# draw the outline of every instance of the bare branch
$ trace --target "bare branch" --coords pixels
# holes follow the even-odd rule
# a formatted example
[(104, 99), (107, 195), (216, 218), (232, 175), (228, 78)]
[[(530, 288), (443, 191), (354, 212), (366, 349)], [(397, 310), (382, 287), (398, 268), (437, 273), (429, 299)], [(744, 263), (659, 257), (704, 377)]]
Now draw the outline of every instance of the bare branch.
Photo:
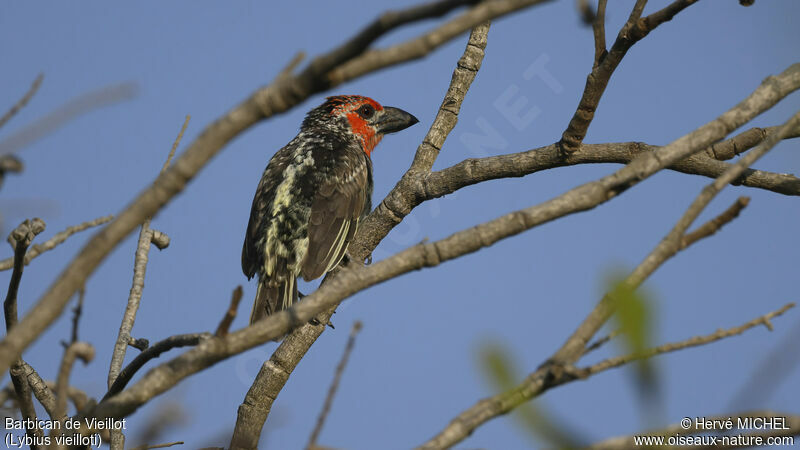
[(136, 96), (137, 88), (134, 83), (124, 83), (101, 88), (81, 95), (71, 100), (40, 119), (16, 132), (0, 142), (0, 155), (5, 155), (15, 153), (35, 141), (51, 133), (60, 128), (70, 121), (90, 111), (131, 99)]
[[(67, 413), (67, 403), (69, 382), (69, 378), (76, 358), (81, 359), (85, 364), (92, 361), (96, 353), (94, 349), (90, 344), (83, 342), (76, 342), (69, 345), (65, 351), (60, 366), (56, 381), (55, 389), (56, 393), (56, 416), (59, 418), (66, 417)], [(51, 433), (54, 442), (59, 442), (54, 438), (61, 434), (61, 427), (55, 427)], [(57, 444), (54, 448), (61, 448)]]
[[(53, 249), (60, 244), (64, 242), (67, 238), (76, 233), (108, 222), (113, 219), (113, 215), (102, 217), (74, 226), (69, 227), (63, 231), (56, 234), (49, 240), (41, 244), (35, 244), (25, 253), (24, 262), (26, 266), (36, 257), (45, 252)], [(10, 258), (0, 261), (0, 271), (13, 268), (14, 262), (13, 258)]]
[(44, 76), (41, 72), (35, 79), (29, 89), (20, 100), (7, 111), (0, 119), (0, 129), (15, 115), (23, 108), (25, 107), (30, 100), (36, 93), (40, 87), (44, 77)]
[(607, 0), (599, 0), (598, 3), (597, 13), (592, 22), (595, 47), (595, 55), (593, 68), (597, 67), (601, 64), (607, 53), (606, 42), (605, 19), (605, 13), (607, 4)]
[(203, 333), (192, 333), (172, 336), (156, 343), (144, 350), (120, 372), (116, 379), (113, 381), (103, 399), (111, 397), (121, 391), (132, 378), (135, 373), (149, 361), (160, 356), (161, 354), (174, 348), (197, 345), (204, 340), (212, 336), (205, 332)]
[(307, 450), (313, 450), (317, 447), (316, 443), (320, 434), (326, 418), (330, 411), (332, 403), (341, 380), (342, 375), (354, 346), (356, 337), (362, 326), (361, 321), (356, 321), (353, 325), (343, 354), (339, 363), (336, 369), (335, 374), (330, 386), (322, 409), (317, 419), (316, 425), (312, 432), (307, 446)]
[[(36, 337), (58, 317), (71, 297), (112, 250), (132, 231), (148, 217), (153, 216), (184, 188), (189, 181), (229, 142), (245, 130), (262, 120), (289, 109), (310, 96), (331, 86), (330, 78), (327, 74), (363, 51), (375, 39), (369, 39), (351, 47), (343, 46), (315, 59), (298, 75), (283, 79), (259, 90), (206, 128), (167, 171), (161, 175), (134, 200), (115, 220), (94, 235), (40, 299), (29, 315), (22, 320), (23, 326), (19, 327), (0, 342), (0, 369), (4, 370)], [(477, 10), (481, 14), (469, 16), (469, 20), (446, 24), (447, 31), (468, 29), (474, 25), (513, 11), (499, 6), (508, 4), (512, 0), (499, 0), (478, 5), (469, 11)], [(446, 32), (446, 39), (430, 43), (432, 47), (440, 46), (456, 35)], [(513, 3), (520, 8), (533, 5), (537, 2), (519, 0)], [(399, 61), (387, 60), (375, 66), (374, 70), (395, 64)], [(338, 78), (342, 83), (353, 77)]]
[(79, 322), (82, 311), (84, 301), (85, 293), (85, 287), (82, 287), (78, 293), (78, 298), (75, 306), (73, 310), (72, 330), (71, 335), (70, 344), (74, 343), (78, 341), (78, 330)]
[[(14, 263), (13, 270), (4, 304), (5, 325), (8, 334), (18, 323), (18, 307), (17, 303), (18, 291), (24, 267), (24, 256), (33, 239), (45, 229), (45, 224), (39, 217), (32, 220), (25, 220), (14, 230), (10, 233), (8, 240), (14, 249)], [(16, 394), (21, 414), (24, 419), (36, 421), (36, 414), (31, 395), (31, 388), (24, 373), (24, 362), (20, 356), (12, 365), (9, 372)], [(32, 443), (41, 442), (36, 439), (44, 435), (39, 427), (26, 428), (26, 434), (33, 439)], [(39, 445), (32, 445), (33, 448)]]
[[(108, 378), (108, 387), (111, 388), (118, 378), (131, 337), (131, 332), (134, 324), (141, 300), (150, 248), (151, 243), (156, 245), (161, 251), (169, 245), (169, 239), (167, 235), (159, 231), (155, 231), (150, 228), (151, 217), (147, 217), (141, 227), (134, 262), (134, 272), (132, 285), (110, 363)], [(160, 175), (164, 174), (169, 167), (171, 161), (187, 127), (190, 119), (188, 114), (173, 144), (166, 160), (160, 171)], [(111, 430), (110, 450), (122, 450), (124, 446), (124, 436), (121, 430)]]
[(45, 222), (38, 218), (31, 220), (25, 220), (9, 235), (8, 240), (14, 249), (13, 266), (13, 270), (4, 304), (5, 320), (7, 332), (10, 333), (11, 329), (17, 325), (18, 318), (17, 305), (17, 299), (18, 291), (24, 267), (24, 256), (34, 237), (44, 231), (45, 227)]
[[(363, 261), (394, 226), (398, 224), (407, 213), (400, 213), (397, 202), (402, 202), (404, 193), (421, 194), (420, 180), (427, 176), (434, 164), (445, 141), (457, 123), (461, 105), (482, 63), (486, 49), (490, 22), (475, 27), (472, 31), (466, 47), (453, 73), (449, 87), (443, 99), (436, 117), (425, 137), (417, 149), (412, 165), (396, 185), (360, 227), (355, 239), (350, 245), (348, 251), (356, 261)], [(362, 230), (374, 230), (368, 234)]]
[(584, 356), (589, 353), (601, 347), (613, 339), (620, 334), (620, 330), (618, 329), (596, 340), (590, 344), (586, 346), (582, 355), (580, 356)]
[(666, 7), (644, 18), (640, 18), (647, 0), (637, 0), (628, 20), (621, 29), (613, 45), (603, 58), (598, 58), (596, 51), (595, 60), (603, 59), (592, 70), (588, 76), (581, 100), (576, 111), (563, 134), (559, 145), (566, 154), (576, 151), (581, 145), (591, 123), (601, 98), (613, 73), (630, 48), (661, 24), (669, 20), (679, 12), (698, 0), (676, 0)]
[[(784, 418), (785, 429), (775, 429), (757, 433), (740, 434), (743, 445), (725, 445), (721, 442), (711, 448), (729, 448), (750, 447), (757, 446), (755, 436), (760, 436), (765, 444), (767, 437), (788, 436), (797, 436), (800, 432), (800, 416), (765, 410), (767, 411), (752, 411), (743, 413), (712, 416), (703, 416), (708, 420), (716, 420), (721, 421), (732, 420), (735, 425), (740, 419), (773, 417), (772, 418)], [(621, 436), (602, 441), (584, 448), (583, 450), (625, 450), (638, 447), (634, 440), (634, 436)], [(653, 430), (637, 434), (637, 436), (659, 436), (692, 435), (696, 433), (705, 433), (706, 431), (698, 428), (693, 420), (692, 426), (687, 429), (681, 424), (675, 424), (660, 430)]]
[(766, 314), (739, 326), (724, 330), (720, 329), (710, 334), (703, 336), (697, 336), (678, 342), (670, 343), (647, 349), (641, 352), (610, 358), (585, 368), (570, 370), (571, 374), (581, 378), (586, 378), (597, 373), (624, 365), (634, 361), (650, 358), (659, 355), (708, 344), (733, 336), (739, 335), (752, 328), (763, 325), (772, 331), (773, 327), (770, 320), (780, 316), (796, 305), (792, 303), (788, 303), (778, 310)]
[(225, 315), (218, 326), (215, 332), (215, 336), (220, 337), (228, 334), (230, 326), (235, 318), (236, 316), (239, 304), (243, 295), (243, 290), (241, 284), (234, 289), (229, 307)]
[(724, 225), (736, 218), (745, 207), (749, 204), (750, 198), (741, 196), (725, 211), (711, 220), (699, 227), (694, 231), (683, 236), (680, 244), (683, 249), (691, 245), (696, 241), (712, 235), (719, 231)]

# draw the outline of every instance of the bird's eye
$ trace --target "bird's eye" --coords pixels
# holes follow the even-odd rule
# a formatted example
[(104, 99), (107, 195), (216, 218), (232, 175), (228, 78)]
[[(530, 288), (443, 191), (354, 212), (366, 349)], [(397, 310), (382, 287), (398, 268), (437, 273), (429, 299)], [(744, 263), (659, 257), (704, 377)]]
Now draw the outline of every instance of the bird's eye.
[(358, 109), (358, 113), (363, 119), (367, 119), (371, 118), (374, 114), (375, 113), (375, 109), (370, 105), (363, 105)]

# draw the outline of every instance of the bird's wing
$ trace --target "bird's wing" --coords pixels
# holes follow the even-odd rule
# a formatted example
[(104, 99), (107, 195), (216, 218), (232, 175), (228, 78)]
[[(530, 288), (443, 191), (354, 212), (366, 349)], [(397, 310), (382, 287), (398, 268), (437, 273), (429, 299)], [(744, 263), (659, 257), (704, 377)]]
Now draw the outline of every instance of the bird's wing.
[(343, 164), (319, 187), (312, 204), (308, 233), (309, 241), (308, 250), (302, 266), (302, 276), (307, 281), (315, 279), (336, 267), (344, 256), (348, 245), (356, 231), (366, 202), (369, 169), (365, 158), (359, 157), (351, 164)]
[(258, 239), (263, 234), (264, 218), (271, 214), (270, 209), (273, 202), (277, 185), (281, 179), (282, 169), (290, 157), (287, 145), (276, 153), (266, 168), (257, 188), (252, 204), (250, 216), (243, 245), (241, 262), (243, 272), (249, 279), (253, 277), (263, 263), (263, 255), (257, 249)]

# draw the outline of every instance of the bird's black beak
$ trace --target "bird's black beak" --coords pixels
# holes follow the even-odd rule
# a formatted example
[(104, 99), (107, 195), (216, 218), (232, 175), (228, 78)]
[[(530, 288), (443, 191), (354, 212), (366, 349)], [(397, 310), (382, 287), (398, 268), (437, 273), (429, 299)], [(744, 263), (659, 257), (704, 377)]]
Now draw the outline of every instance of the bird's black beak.
[(417, 118), (409, 113), (398, 108), (390, 107), (384, 107), (381, 116), (376, 120), (375, 124), (378, 132), (382, 134), (387, 134), (403, 130), (419, 122)]

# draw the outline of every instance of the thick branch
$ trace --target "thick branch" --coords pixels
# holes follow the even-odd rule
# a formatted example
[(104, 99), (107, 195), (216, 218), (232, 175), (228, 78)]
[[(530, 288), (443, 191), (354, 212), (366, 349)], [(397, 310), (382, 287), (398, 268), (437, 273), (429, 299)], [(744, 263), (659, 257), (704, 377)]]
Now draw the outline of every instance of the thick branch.
[[(45, 230), (45, 223), (39, 218), (31, 220), (25, 220), (7, 237), (14, 250), (14, 263), (13, 270), (4, 304), (5, 325), (8, 334), (17, 325), (18, 321), (18, 308), (17, 301), (18, 291), (24, 267), (24, 256), (34, 237)], [(10, 367), (10, 375), (16, 394), (22, 417), (27, 420), (36, 420), (36, 414), (31, 395), (31, 387), (24, 372), (24, 368), (27, 364), (19, 357)], [(42, 430), (37, 427), (26, 428), (26, 434), (36, 443), (36, 438), (43, 436)], [(32, 445), (32, 448), (38, 448), (38, 445)]]
[(316, 424), (312, 432), (307, 446), (307, 450), (314, 450), (317, 446), (318, 439), (325, 421), (331, 409), (332, 403), (339, 385), (350, 355), (354, 347), (356, 337), (362, 326), (361, 321), (356, 321), (353, 325), (343, 354), (339, 363), (336, 369), (335, 374), (330, 386), (324, 402), (323, 407), (317, 419)]
[(685, 248), (697, 241), (712, 235), (719, 231), (724, 225), (736, 218), (745, 207), (749, 204), (750, 198), (745, 196), (739, 198), (731, 206), (722, 213), (690, 233), (685, 234), (681, 240), (680, 247)]
[[(60, 366), (56, 381), (55, 389), (56, 393), (56, 416), (60, 418), (67, 416), (67, 404), (69, 383), (69, 379), (75, 360), (80, 359), (85, 363), (91, 362), (95, 355), (95, 350), (91, 345), (85, 342), (76, 342), (69, 345), (66, 349), (62, 360)], [(55, 438), (62, 433), (62, 427), (57, 427), (52, 430), (51, 435), (54, 442), (58, 442)], [(63, 446), (55, 445), (54, 448), (63, 448)]]
[(781, 316), (796, 304), (790, 303), (777, 310), (759, 317), (739, 326), (728, 329), (720, 329), (710, 334), (702, 336), (697, 336), (678, 342), (670, 343), (647, 349), (641, 352), (610, 358), (585, 368), (571, 370), (570, 374), (583, 379), (600, 372), (625, 365), (631, 362), (663, 354), (708, 344), (730, 337), (739, 335), (759, 325), (763, 325), (772, 331), (771, 319)]
[(593, 69), (597, 67), (601, 64), (607, 53), (606, 42), (605, 19), (605, 13), (607, 4), (607, 0), (599, 0), (598, 3), (597, 13), (592, 22), (595, 47), (595, 55)]
[(110, 385), (109, 389), (103, 399), (110, 397), (124, 389), (135, 373), (149, 361), (160, 356), (161, 354), (174, 348), (178, 348), (188, 346), (194, 346), (211, 336), (209, 333), (189, 333), (191, 334), (175, 335), (158, 342), (144, 350), (120, 372)]

